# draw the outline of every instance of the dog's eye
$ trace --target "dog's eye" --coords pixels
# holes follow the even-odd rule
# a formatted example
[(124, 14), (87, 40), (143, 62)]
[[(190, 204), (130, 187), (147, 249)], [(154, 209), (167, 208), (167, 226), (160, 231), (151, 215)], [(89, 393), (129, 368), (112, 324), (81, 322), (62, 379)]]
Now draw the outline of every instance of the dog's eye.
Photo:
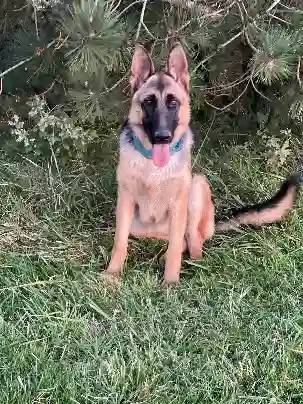
[(156, 101), (154, 96), (150, 96), (146, 98), (145, 98), (143, 102), (143, 104), (147, 106), (151, 106), (151, 105), (155, 104)]
[(172, 95), (168, 95), (167, 98), (167, 106), (168, 108), (172, 108), (172, 109), (177, 107), (179, 103), (177, 99), (175, 99)]

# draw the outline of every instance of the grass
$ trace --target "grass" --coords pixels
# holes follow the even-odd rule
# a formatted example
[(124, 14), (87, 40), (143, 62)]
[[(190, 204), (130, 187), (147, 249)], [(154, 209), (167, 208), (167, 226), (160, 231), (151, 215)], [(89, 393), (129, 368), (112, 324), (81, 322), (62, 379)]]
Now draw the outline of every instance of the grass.
[[(204, 259), (198, 262), (185, 261), (180, 285), (167, 289), (161, 285), (161, 270), (156, 263), (156, 258), (163, 246), (162, 242), (132, 240), (122, 282), (114, 287), (100, 282), (99, 273), (108, 263), (113, 238), (115, 191), (115, 174), (113, 164), (117, 154), (113, 153), (99, 163), (74, 163), (71, 168), (57, 172), (44, 169), (26, 160), (17, 162), (2, 156), (0, 163), (1, 176), (0, 227), (0, 404), (68, 403), (229, 404), (233, 403), (250, 404), (303, 404), (303, 270), (303, 236), (302, 201), (298, 200), (295, 211), (281, 225), (271, 225), (257, 231), (252, 230), (241, 233), (217, 236), (205, 246)], [(290, 168), (271, 170), (266, 167), (260, 149), (253, 144), (212, 148), (206, 141), (203, 150), (198, 156), (195, 169), (204, 171), (214, 188), (214, 198), (219, 211), (230, 205), (256, 201), (269, 196), (278, 186)]]

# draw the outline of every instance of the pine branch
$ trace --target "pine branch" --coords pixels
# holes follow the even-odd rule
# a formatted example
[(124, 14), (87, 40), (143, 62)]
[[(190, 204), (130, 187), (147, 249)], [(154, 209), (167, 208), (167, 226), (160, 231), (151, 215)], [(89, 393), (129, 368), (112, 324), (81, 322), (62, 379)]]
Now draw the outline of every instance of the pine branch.
[(271, 5), (266, 11), (267, 13), (271, 13), (269, 12), (279, 4), (281, 0), (275, 0)]
[(212, 104), (205, 99), (205, 103), (215, 109), (222, 112), (229, 108), (234, 104), (244, 95), (247, 90), (249, 85), (249, 80), (243, 91), (231, 102), (225, 106), (221, 108), (219, 107), (217, 107)]
[(173, 6), (178, 6), (182, 7), (191, 11), (195, 11), (204, 16), (211, 17), (218, 16), (228, 8), (235, 4), (235, 0), (225, 6), (217, 10), (211, 11), (210, 12), (211, 6), (201, 5), (198, 0), (163, 0), (161, 1), (166, 2)]
[(260, 90), (258, 90), (254, 82), (253, 77), (253, 73), (250, 78), (250, 82), (251, 82), (253, 88), (257, 94), (258, 94), (263, 98), (270, 102), (272, 102), (269, 98), (264, 95)]
[(66, 54), (70, 71), (74, 74), (80, 71), (86, 72), (90, 74), (98, 74), (99, 69), (105, 69), (109, 71), (115, 70), (122, 44), (125, 38), (125, 31), (124, 22), (117, 12), (117, 8), (111, 1), (110, 5), (104, 0), (95, 1), (91, 0), (79, 2), (74, 1), (73, 6), (68, 15), (62, 17), (62, 25), (69, 38), (69, 45), (70, 51)]
[(269, 16), (283, 23), (284, 24), (289, 25), (287, 26), (291, 26), (291, 23), (285, 20), (280, 17), (276, 16), (275, 14), (269, 13)]
[(300, 57), (298, 58), (297, 71), (297, 78), (299, 85), (300, 88), (302, 88), (302, 82), (300, 77), (300, 73), (302, 58)]
[[(250, 39), (249, 36), (248, 29), (250, 25), (247, 21), (247, 12), (242, 0), (236, 2), (239, 12), (243, 25), (243, 30), (246, 40), (248, 44), (254, 52), (257, 52), (258, 50), (253, 44)], [(246, 15), (246, 19), (243, 14), (242, 8), (242, 6), (244, 10)]]
[(201, 90), (207, 91), (212, 90), (217, 90), (221, 92), (232, 89), (232, 88), (236, 87), (241, 84), (250, 79), (250, 72), (246, 72), (240, 77), (232, 82), (231, 82), (228, 84), (219, 84), (211, 87), (207, 86), (194, 86), (194, 88), (198, 88)]
[(120, 80), (116, 81), (116, 83), (109, 88), (100, 93), (99, 96), (102, 96), (107, 94), (111, 92), (116, 88), (125, 80), (128, 75), (128, 72), (126, 76), (125, 74)]
[[(17, 68), (25, 64), (34, 59), (37, 55), (36, 53), (35, 55), (34, 55), (23, 60), (13, 66), (12, 66), (3, 72), (0, 73), (0, 77), (1, 79), (6, 75)], [(58, 39), (59, 38), (56, 38), (48, 44), (45, 48), (45, 49), (49, 48), (53, 45), (55, 44)]]
[(220, 44), (214, 52), (200, 62), (198, 64), (195, 68), (193, 72), (194, 73), (209, 60), (213, 57), (221, 50), (231, 43), (236, 39), (243, 34), (243, 30), (242, 30), (236, 34), (231, 38), (222, 44)]
[(147, 2), (149, 0), (144, 0), (142, 7), (141, 16), (140, 14), (140, 19), (137, 30), (136, 37), (135, 36), (136, 41), (137, 41), (139, 37), (142, 24), (144, 24), (144, 18)]
[(117, 19), (120, 19), (122, 16), (124, 14), (131, 8), (135, 5), (138, 4), (142, 3), (144, 1), (142, 0), (136, 0), (127, 6), (118, 14)]

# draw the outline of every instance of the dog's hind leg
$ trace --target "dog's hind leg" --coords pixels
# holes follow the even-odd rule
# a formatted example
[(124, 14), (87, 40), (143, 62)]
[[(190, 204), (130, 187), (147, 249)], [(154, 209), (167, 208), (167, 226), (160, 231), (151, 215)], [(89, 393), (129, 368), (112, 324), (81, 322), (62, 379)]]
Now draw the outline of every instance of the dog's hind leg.
[(192, 181), (189, 193), (188, 212), (187, 229), (186, 236), (189, 253), (191, 259), (200, 259), (202, 256), (202, 250), (204, 242), (213, 236), (215, 227), (214, 218), (214, 207), (211, 196), (211, 189), (205, 177), (200, 175), (195, 175), (192, 180)]

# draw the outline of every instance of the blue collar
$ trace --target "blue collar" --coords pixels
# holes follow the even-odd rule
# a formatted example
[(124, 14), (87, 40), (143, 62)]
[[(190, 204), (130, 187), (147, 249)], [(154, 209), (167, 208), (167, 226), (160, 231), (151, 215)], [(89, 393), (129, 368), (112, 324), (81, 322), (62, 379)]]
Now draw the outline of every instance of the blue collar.
[[(138, 138), (135, 136), (133, 136), (133, 142), (134, 146), (138, 152), (139, 151), (145, 158), (151, 159), (152, 157), (152, 149), (146, 149), (143, 145), (139, 138)], [(184, 142), (184, 138), (183, 137), (170, 147), (169, 152), (170, 150), (170, 155), (173, 155), (174, 153), (179, 151), (182, 150)]]

